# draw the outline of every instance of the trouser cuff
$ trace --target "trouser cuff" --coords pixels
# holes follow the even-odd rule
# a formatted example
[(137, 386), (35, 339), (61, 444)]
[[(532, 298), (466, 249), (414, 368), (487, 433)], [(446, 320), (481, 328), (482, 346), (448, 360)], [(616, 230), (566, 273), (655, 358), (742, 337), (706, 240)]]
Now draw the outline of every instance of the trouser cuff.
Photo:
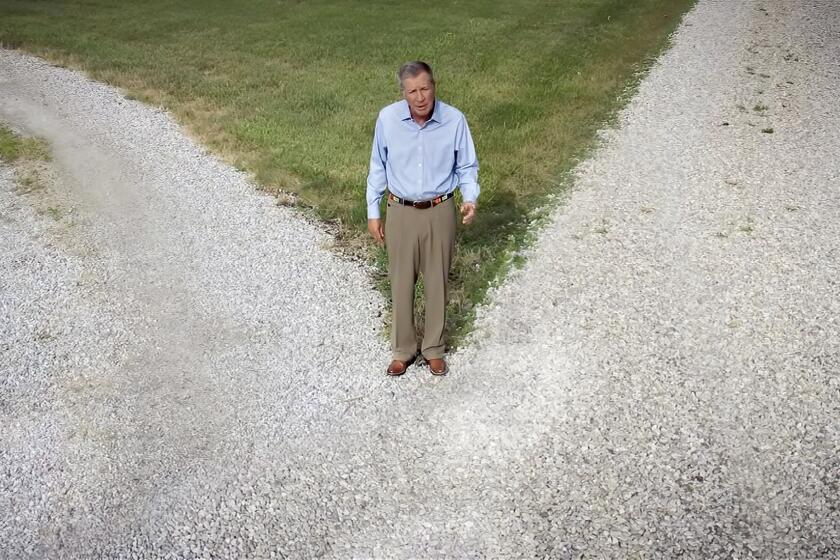
[(397, 351), (392, 353), (392, 360), (397, 360), (407, 362), (416, 356), (416, 353), (406, 353)]
[(423, 357), (428, 360), (429, 359), (441, 359), (445, 356), (444, 347), (434, 347), (423, 350), (422, 353)]

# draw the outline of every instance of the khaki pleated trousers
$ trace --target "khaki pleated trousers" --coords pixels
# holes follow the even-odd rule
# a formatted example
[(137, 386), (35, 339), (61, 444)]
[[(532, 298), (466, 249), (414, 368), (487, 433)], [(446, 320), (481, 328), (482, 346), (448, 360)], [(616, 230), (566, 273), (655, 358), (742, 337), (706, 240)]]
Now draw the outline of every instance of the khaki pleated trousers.
[(385, 240), (388, 256), (392, 298), (392, 327), (391, 340), (393, 359), (406, 361), (417, 353), (417, 338), (414, 320), (414, 295), (418, 276), (422, 273), (425, 292), (425, 326), (421, 351), (426, 360), (444, 357), (445, 344), (443, 339), (448, 291), (448, 278), (454, 250), (456, 229), (456, 208), (453, 197), (429, 209), (418, 209), (388, 200), (385, 229)]

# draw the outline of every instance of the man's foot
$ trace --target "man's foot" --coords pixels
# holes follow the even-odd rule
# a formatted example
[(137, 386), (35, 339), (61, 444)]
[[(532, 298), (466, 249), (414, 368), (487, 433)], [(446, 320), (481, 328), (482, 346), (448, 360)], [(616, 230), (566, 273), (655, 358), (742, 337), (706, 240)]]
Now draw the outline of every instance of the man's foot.
[(426, 359), (430, 370), (433, 375), (440, 376), (446, 375), (448, 372), (448, 366), (444, 358), (438, 358), (434, 359)]
[(392, 360), (385, 373), (390, 376), (398, 376), (403, 375), (406, 371), (409, 365), (413, 362), (415, 358), (412, 358), (408, 360)]

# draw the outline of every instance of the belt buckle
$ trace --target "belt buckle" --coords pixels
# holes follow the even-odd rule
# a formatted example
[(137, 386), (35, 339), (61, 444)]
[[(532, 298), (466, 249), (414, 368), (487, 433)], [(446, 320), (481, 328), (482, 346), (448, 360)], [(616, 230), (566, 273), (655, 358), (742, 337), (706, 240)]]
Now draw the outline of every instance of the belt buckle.
[(419, 209), (426, 209), (430, 208), (432, 204), (431, 201), (414, 201), (412, 204), (413, 207)]

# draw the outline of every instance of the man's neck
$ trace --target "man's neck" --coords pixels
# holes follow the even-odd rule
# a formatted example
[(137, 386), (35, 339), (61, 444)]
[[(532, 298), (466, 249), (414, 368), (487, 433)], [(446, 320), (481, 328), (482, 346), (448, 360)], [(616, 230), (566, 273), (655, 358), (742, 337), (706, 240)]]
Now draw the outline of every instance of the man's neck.
[(434, 101), (432, 107), (430, 111), (426, 117), (420, 117), (416, 115), (411, 110), (411, 116), (414, 121), (417, 125), (421, 127), (425, 125), (434, 113), (436, 101)]

